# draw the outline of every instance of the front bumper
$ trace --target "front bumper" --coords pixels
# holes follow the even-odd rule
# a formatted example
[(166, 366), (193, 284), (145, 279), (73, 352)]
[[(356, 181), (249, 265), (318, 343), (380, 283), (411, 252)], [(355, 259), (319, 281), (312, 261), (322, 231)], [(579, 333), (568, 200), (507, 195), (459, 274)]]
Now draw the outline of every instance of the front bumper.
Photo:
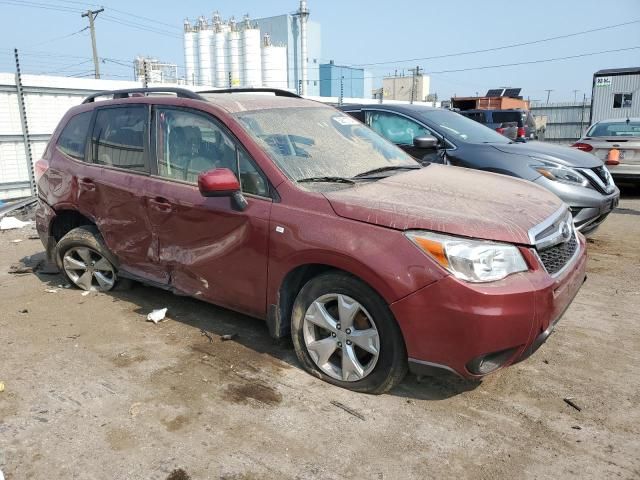
[(570, 207), (576, 228), (581, 232), (586, 234), (594, 231), (607, 217), (611, 212), (619, 204), (620, 192), (616, 186), (613, 192), (605, 195), (594, 189), (564, 184), (559, 182), (550, 180), (542, 176), (533, 181), (536, 183), (553, 192), (559, 197)]
[(531, 250), (522, 249), (531, 269), (527, 272), (512, 275), (500, 281), (483, 284), (474, 284), (463, 282), (452, 276), (446, 277), (390, 305), (391, 309), (399, 323), (404, 336), (411, 370), (421, 374), (431, 374), (440, 370), (447, 370), (465, 378), (478, 379), (486, 374), (471, 371), (479, 358), (493, 354), (500, 359), (500, 364), (493, 371), (512, 364), (529, 356), (544, 342), (581, 287), (586, 277), (586, 250), (584, 237), (579, 234), (579, 253), (561, 275), (554, 278), (546, 273)]

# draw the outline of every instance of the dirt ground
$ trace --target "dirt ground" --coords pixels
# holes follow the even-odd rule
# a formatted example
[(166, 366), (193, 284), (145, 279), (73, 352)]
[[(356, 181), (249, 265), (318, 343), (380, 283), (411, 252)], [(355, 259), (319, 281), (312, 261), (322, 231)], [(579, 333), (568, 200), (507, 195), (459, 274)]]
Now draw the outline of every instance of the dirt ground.
[[(127, 291), (83, 296), (79, 290), (58, 287), (64, 282), (58, 275), (8, 273), (10, 265), (22, 259), (37, 261), (43, 249), (30, 228), (0, 233), (0, 381), (6, 386), (0, 394), (0, 469), (8, 479), (327, 479), (350, 478), (384, 479), (435, 478), (640, 478), (640, 191), (627, 192), (620, 205), (589, 242), (589, 279), (546, 344), (530, 359), (474, 385), (454, 378), (439, 379), (408, 377), (398, 388), (383, 396), (358, 395), (321, 382), (301, 371), (290, 344), (274, 344), (262, 322), (207, 304), (141, 285)], [(147, 312), (168, 306), (168, 321), (156, 325), (146, 321)], [(221, 341), (223, 334), (238, 334), (232, 341)], [(580, 411), (562, 401), (571, 396)]]

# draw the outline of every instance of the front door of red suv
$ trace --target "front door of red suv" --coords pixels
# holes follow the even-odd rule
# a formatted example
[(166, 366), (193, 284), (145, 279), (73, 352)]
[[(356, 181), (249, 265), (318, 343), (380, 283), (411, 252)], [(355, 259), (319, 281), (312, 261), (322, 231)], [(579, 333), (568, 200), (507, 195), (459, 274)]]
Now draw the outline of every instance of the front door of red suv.
[[(163, 106), (153, 109), (155, 134), (152, 138), (155, 154), (153, 184), (148, 200), (148, 212), (159, 247), (159, 261), (169, 274), (171, 286), (184, 293), (256, 316), (264, 316), (266, 301), (267, 267), (269, 220), (272, 204), (266, 179), (236, 140), (221, 123), (209, 115), (197, 111)], [(203, 197), (198, 190), (197, 181), (199, 173), (217, 168), (228, 168), (238, 176), (248, 205), (242, 212), (234, 207), (230, 197)]]

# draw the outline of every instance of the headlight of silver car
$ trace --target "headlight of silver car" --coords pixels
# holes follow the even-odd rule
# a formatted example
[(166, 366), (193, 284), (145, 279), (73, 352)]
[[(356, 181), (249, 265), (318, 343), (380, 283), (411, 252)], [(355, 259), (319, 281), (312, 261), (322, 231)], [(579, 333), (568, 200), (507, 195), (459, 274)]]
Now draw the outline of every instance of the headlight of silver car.
[(529, 270), (527, 265), (518, 248), (512, 245), (480, 240), (474, 240), (425, 231), (417, 230), (404, 232), (407, 238), (423, 251), (456, 277), (469, 282), (488, 282), (502, 279), (513, 273)]
[(539, 173), (550, 180), (572, 185), (577, 185), (585, 187), (589, 187), (589, 182), (587, 178), (579, 172), (571, 168), (567, 167), (551, 162), (534, 157), (531, 157), (536, 161), (529, 166)]

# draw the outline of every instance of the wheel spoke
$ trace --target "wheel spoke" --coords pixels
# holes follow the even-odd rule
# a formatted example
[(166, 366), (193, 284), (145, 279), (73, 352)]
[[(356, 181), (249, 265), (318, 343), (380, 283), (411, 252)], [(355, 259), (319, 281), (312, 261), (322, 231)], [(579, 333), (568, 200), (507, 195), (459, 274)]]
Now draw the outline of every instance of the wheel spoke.
[(76, 248), (75, 250), (81, 258), (85, 263), (86, 265), (90, 265), (92, 261), (91, 251), (87, 248)]
[(355, 353), (353, 346), (348, 345), (344, 345), (342, 351), (342, 380), (347, 381), (361, 379), (364, 375), (364, 369), (360, 363)]
[(348, 337), (353, 343), (369, 353), (377, 356), (379, 349), (379, 338), (378, 333), (375, 329), (371, 328), (370, 329), (360, 330), (353, 330), (350, 336)]
[(85, 290), (90, 290), (92, 286), (92, 280), (93, 276), (90, 272), (86, 271), (77, 279), (76, 284), (80, 287)]
[(342, 295), (338, 295), (337, 301), (338, 305), (339, 318), (341, 325), (341, 329), (351, 328), (353, 324), (353, 320), (356, 314), (360, 309), (360, 304), (354, 300), (350, 299)]
[(326, 309), (323, 303), (316, 301), (312, 305), (307, 311), (305, 318), (308, 321), (320, 327), (331, 332), (336, 332), (336, 319), (333, 318)]
[(111, 278), (109, 278), (101, 272), (94, 272), (94, 276), (98, 282), (99, 286), (103, 289), (108, 289), (112, 287), (114, 282)]
[(86, 264), (81, 261), (74, 258), (70, 255), (66, 255), (63, 259), (64, 268), (68, 270), (86, 270), (87, 268)]
[(100, 271), (105, 271), (110, 272), (114, 271), (109, 261), (103, 257), (95, 263), (94, 268), (95, 270)]
[(320, 366), (322, 366), (326, 364), (333, 353), (335, 352), (337, 345), (335, 338), (330, 337), (320, 340), (312, 342), (307, 345), (308, 350), (314, 361)]

